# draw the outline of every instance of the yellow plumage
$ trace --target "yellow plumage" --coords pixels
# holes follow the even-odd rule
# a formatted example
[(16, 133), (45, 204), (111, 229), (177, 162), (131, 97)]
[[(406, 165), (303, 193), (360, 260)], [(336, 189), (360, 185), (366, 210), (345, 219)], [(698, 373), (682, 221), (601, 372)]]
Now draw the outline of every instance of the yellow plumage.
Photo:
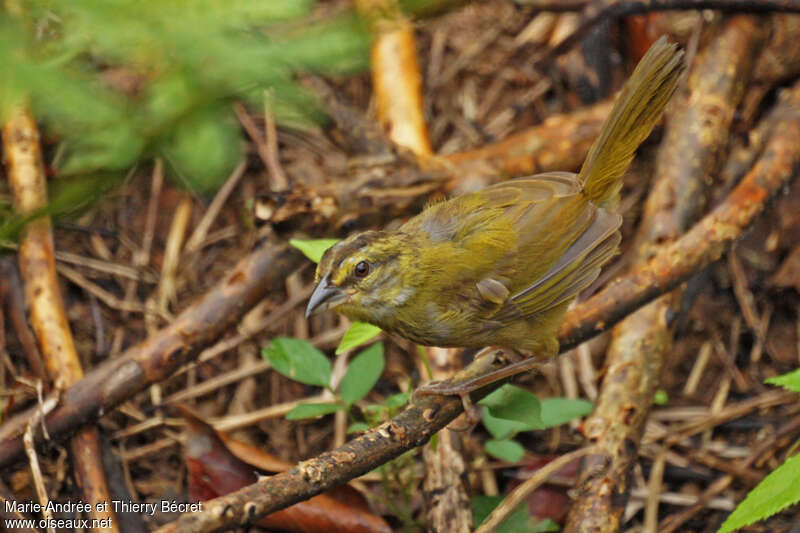
[(482, 190), (430, 205), (394, 232), (365, 232), (340, 242), (325, 253), (317, 269), (318, 286), (309, 304), (309, 311), (330, 307), (352, 318), (376, 324), (385, 330), (426, 345), (480, 347), (489, 345), (528, 350), (540, 355), (554, 355), (557, 350), (556, 331), (568, 304), (599, 275), (600, 269), (616, 252), (619, 242), (620, 217), (615, 212), (622, 177), (640, 143), (648, 136), (677, 85), (683, 66), (681, 52), (661, 39), (645, 55), (626, 84), (579, 174), (554, 172), (499, 183)]

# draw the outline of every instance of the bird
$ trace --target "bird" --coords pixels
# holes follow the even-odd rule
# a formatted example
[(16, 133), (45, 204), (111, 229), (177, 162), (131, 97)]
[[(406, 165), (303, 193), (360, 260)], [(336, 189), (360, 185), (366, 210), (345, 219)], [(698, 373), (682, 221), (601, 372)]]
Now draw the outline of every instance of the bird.
[(558, 354), (557, 330), (567, 309), (579, 294), (597, 279), (602, 267), (619, 251), (621, 218), (617, 211), (622, 178), (640, 144), (649, 136), (676, 88), (684, 68), (683, 51), (662, 37), (643, 56), (624, 86), (579, 172), (549, 172), (504, 181), (431, 204), (393, 231), (370, 230), (351, 235), (325, 251), (314, 274), (316, 286), (307, 304), (306, 317), (330, 308), (354, 320), (371, 323), (386, 331), (425, 346), (480, 348), (490, 346), (525, 352), (540, 359)]

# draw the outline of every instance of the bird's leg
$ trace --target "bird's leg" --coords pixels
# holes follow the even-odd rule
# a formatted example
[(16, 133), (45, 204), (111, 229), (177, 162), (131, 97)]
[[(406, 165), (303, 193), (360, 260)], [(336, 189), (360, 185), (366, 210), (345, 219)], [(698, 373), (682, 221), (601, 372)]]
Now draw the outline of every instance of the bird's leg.
[[(455, 395), (460, 397), (466, 411), (470, 408), (474, 410), (470, 397), (470, 393), (496, 382), (533, 369), (543, 363), (542, 359), (535, 357), (525, 357), (513, 350), (501, 350), (500, 355), (508, 357), (515, 361), (501, 368), (462, 379), (457, 374), (453, 379), (426, 383), (421, 386), (415, 391), (414, 395), (441, 395), (448, 396)], [(476, 356), (476, 362), (483, 353)]]

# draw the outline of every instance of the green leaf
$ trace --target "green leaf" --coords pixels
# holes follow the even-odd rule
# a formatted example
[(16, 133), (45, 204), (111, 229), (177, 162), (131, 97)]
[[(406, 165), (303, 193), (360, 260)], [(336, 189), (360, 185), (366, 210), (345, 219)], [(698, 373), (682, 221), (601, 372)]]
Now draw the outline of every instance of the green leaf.
[(331, 375), (331, 364), (325, 355), (308, 342), (303, 340), (284, 337), (273, 339), (268, 347), (262, 350), (262, 354), (271, 364), (276, 371), (289, 378), (305, 384), (325, 387), (329, 386)]
[(363, 422), (357, 422), (352, 424), (347, 428), (346, 433), (349, 434), (362, 432), (368, 430), (370, 426)]
[(177, 177), (175, 181), (182, 186), (197, 194), (206, 194), (217, 189), (224, 183), (244, 154), (244, 143), (241, 136), (239, 123), (234, 122), (228, 107), (217, 105), (199, 110), (184, 118), (177, 124), (170, 137), (162, 144), (160, 149)]
[(362, 322), (354, 321), (345, 333), (339, 345), (336, 350), (337, 355), (363, 344), (371, 340), (382, 332), (380, 328), (371, 324)]
[(485, 409), (482, 415), (482, 421), (487, 430), (496, 439), (504, 439), (512, 437), (518, 433), (524, 431), (528, 431), (534, 429), (528, 424), (522, 422), (500, 418), (493, 416), (489, 409)]
[(505, 439), (501, 440), (487, 440), (484, 446), (487, 453), (498, 458), (512, 463), (517, 462), (524, 456), (525, 450), (523, 446), (517, 441), (510, 439)]
[(385, 363), (383, 344), (379, 342), (360, 352), (350, 363), (339, 387), (339, 393), (341, 397), (347, 404), (351, 404), (363, 398), (372, 388), (379, 378), (384, 369)]
[[(539, 524), (548, 523), (546, 527), (551, 527), (548, 520), (536, 523), (530, 515), (526, 504), (520, 504), (504, 522), (497, 528), (496, 533), (540, 532), (545, 531), (554, 531), (551, 529), (539, 529)], [(471, 498), (471, 503), (473, 514), (473, 524), (476, 527), (483, 523), (489, 515), (503, 500), (503, 496), (487, 496), (484, 495)]]
[(541, 408), (539, 400), (530, 392), (515, 386), (506, 384), (482, 399), (479, 403), (489, 409), (491, 415), (500, 418), (522, 422), (530, 429), (542, 429), (546, 427), (541, 417)]
[(339, 241), (338, 239), (314, 239), (310, 240), (290, 239), (289, 244), (301, 251), (307, 258), (316, 263), (319, 263), (324, 252)]
[(345, 408), (346, 406), (340, 403), (307, 403), (298, 405), (286, 414), (285, 418), (288, 420), (299, 420), (303, 419), (314, 418), (325, 415), (330, 414)]
[(669, 400), (668, 393), (663, 389), (656, 390), (654, 395), (653, 402), (656, 405), (662, 406), (667, 404)]
[(547, 518), (548, 519), (541, 520), (535, 523), (533, 527), (530, 531), (532, 533), (538, 533), (559, 532), (561, 529), (559, 525), (553, 519)]
[(387, 408), (392, 409), (401, 407), (405, 405), (409, 400), (411, 396), (411, 392), (407, 392), (403, 393), (398, 393), (390, 396), (385, 399), (384, 404)]
[(728, 533), (757, 521), (771, 516), (783, 509), (800, 501), (800, 458), (800, 453), (789, 458), (780, 466), (764, 478), (746, 497), (729, 516), (719, 529), (718, 533)]
[(765, 382), (771, 384), (781, 386), (791, 391), (800, 393), (800, 368), (791, 372), (775, 377), (766, 379)]
[(585, 416), (592, 412), (593, 406), (592, 402), (580, 399), (574, 399), (553, 397), (541, 399), (541, 417), (545, 428), (556, 427), (577, 418)]

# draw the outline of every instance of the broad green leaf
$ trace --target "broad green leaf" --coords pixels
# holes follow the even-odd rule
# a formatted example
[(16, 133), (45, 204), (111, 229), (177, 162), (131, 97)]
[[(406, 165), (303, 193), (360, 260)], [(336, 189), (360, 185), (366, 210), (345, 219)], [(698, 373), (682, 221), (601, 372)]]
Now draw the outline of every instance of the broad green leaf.
[(357, 321), (353, 322), (345, 333), (339, 345), (336, 350), (337, 355), (358, 346), (366, 343), (378, 335), (383, 331), (380, 328), (371, 324)]
[(370, 426), (368, 424), (361, 422), (357, 422), (352, 424), (347, 428), (346, 433), (349, 434), (361, 432), (368, 430)]
[(262, 354), (271, 364), (276, 371), (289, 378), (305, 384), (325, 387), (329, 386), (331, 375), (331, 364), (325, 355), (308, 342), (303, 340), (284, 337), (273, 339), (269, 346), (262, 350)]
[(541, 417), (545, 428), (559, 426), (572, 420), (578, 418), (588, 415), (593, 410), (593, 404), (588, 401), (580, 399), (572, 399), (566, 398), (553, 397), (541, 399)]
[(506, 384), (482, 399), (479, 403), (488, 408), (492, 415), (499, 418), (521, 422), (527, 425), (529, 429), (542, 429), (546, 426), (542, 420), (540, 403), (536, 396), (525, 390), (512, 385)]
[(314, 418), (325, 415), (330, 414), (345, 408), (346, 406), (340, 403), (307, 403), (298, 405), (286, 414), (285, 418), (288, 420), (299, 420), (303, 419)]
[(520, 432), (535, 429), (528, 424), (514, 420), (510, 420), (493, 416), (489, 409), (485, 409), (482, 414), (482, 420), (483, 424), (492, 436), (496, 439), (506, 439), (511, 437)]
[(352, 359), (342, 380), (339, 387), (339, 393), (341, 397), (347, 404), (351, 404), (363, 398), (371, 390), (383, 371), (385, 363), (383, 344), (379, 342), (360, 352), (356, 357)]
[(338, 239), (316, 239), (310, 240), (290, 239), (289, 243), (303, 253), (307, 258), (316, 263), (320, 261), (322, 256), (326, 250), (338, 242)]
[(517, 441), (510, 439), (504, 439), (502, 440), (490, 440), (486, 442), (484, 446), (487, 453), (500, 459), (513, 463), (521, 460), (524, 455), (525, 451), (524, 447)]
[(793, 371), (779, 376), (771, 378), (765, 380), (766, 383), (781, 386), (791, 391), (798, 392), (800, 393), (800, 368)]
[[(549, 519), (543, 521), (537, 522), (530, 516), (527, 505), (521, 503), (512, 513), (497, 529), (495, 533), (516, 533), (521, 532), (534, 533), (554, 531), (558, 531), (558, 527), (552, 529), (553, 522)], [(471, 503), (473, 514), (473, 523), (475, 527), (479, 526), (489, 515), (503, 500), (503, 496), (476, 496), (471, 499)]]
[(764, 478), (743, 500), (721, 526), (718, 533), (728, 533), (773, 515), (783, 509), (800, 501), (800, 458), (800, 453), (789, 458), (780, 466)]

